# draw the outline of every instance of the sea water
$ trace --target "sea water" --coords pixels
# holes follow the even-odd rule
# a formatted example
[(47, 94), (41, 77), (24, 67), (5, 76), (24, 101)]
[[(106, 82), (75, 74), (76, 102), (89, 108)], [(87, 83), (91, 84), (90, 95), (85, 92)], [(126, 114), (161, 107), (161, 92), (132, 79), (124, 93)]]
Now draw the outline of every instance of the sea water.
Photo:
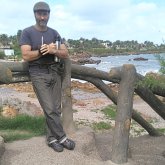
[[(123, 65), (124, 64), (133, 64), (135, 66), (137, 73), (141, 74), (141, 75), (145, 76), (146, 73), (151, 72), (155, 72), (155, 73), (159, 72), (160, 68), (160, 64), (157, 58), (158, 55), (152, 54), (140, 54), (138, 55), (117, 55), (113, 56), (99, 57), (90, 57), (94, 60), (100, 60), (102, 61), (98, 64), (85, 64), (85, 66), (92, 67), (93, 67), (100, 70), (104, 71), (109, 72), (111, 68), (115, 67), (119, 67)], [(144, 60), (138, 61), (134, 60), (135, 58), (139, 58), (141, 57), (148, 60)], [(165, 56), (165, 55), (161, 54), (161, 56)]]

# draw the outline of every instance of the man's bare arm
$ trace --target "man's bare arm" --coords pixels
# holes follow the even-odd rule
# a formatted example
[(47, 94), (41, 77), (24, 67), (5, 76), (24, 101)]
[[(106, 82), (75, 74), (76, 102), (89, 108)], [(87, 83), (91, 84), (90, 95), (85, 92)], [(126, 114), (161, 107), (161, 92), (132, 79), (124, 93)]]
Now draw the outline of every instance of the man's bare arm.
[(37, 59), (49, 53), (50, 54), (54, 55), (60, 58), (68, 58), (68, 51), (65, 45), (63, 44), (60, 45), (60, 49), (57, 49), (56, 44), (52, 43), (48, 45), (46, 44), (42, 45), (40, 50), (31, 50), (31, 46), (29, 45), (23, 45), (21, 46), (22, 58), (26, 61), (32, 61)]
[(66, 44), (61, 44), (59, 49), (58, 49), (56, 44), (52, 43), (48, 45), (46, 44), (44, 44), (42, 45), (40, 50), (41, 50), (42, 55), (44, 55), (48, 54), (48, 53), (56, 56), (60, 58), (68, 58), (68, 51), (65, 45)]
[(23, 45), (21, 46), (22, 58), (26, 61), (32, 61), (37, 59), (41, 57), (42, 56), (39, 51), (40, 50), (33, 50), (32, 52), (31, 47), (30, 45)]

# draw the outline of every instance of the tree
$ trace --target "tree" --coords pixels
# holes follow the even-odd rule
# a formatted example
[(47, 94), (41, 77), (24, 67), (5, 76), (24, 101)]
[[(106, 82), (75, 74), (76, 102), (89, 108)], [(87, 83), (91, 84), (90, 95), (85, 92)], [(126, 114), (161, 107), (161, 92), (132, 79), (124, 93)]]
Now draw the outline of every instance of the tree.
[(5, 55), (3, 51), (0, 51), (0, 59), (4, 59)]
[(9, 39), (7, 35), (8, 34), (1, 34), (0, 37), (0, 43), (4, 46), (10, 45), (9, 44)]
[(19, 42), (22, 32), (22, 30), (18, 30), (17, 35), (17, 42)]

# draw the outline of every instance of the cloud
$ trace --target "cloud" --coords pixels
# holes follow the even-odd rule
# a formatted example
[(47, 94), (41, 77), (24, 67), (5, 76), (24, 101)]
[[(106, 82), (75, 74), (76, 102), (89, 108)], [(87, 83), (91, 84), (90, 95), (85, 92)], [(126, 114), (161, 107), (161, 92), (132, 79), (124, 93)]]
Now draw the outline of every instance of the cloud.
[[(162, 11), (158, 5), (152, 2), (147, 2), (143, 1), (139, 3), (133, 3), (129, 0), (121, 0), (123, 1), (118, 0), (114, 1), (115, 0), (89, 0), (91, 1), (85, 0), (81, 1), (73, 0), (69, 0), (67, 6), (64, 5), (61, 10), (65, 19), (60, 19), (63, 20), (58, 22), (58, 18), (55, 18), (57, 27), (59, 28), (61, 32), (66, 32), (65, 35), (70, 38), (73, 36), (77, 38), (84, 37), (90, 38), (94, 37), (102, 39), (108, 39), (114, 41), (118, 39), (121, 40), (138, 40), (142, 42), (146, 40), (157, 40), (161, 41), (161, 39), (158, 35), (158, 31), (163, 24), (160, 15), (164, 15), (164, 8)], [(151, 29), (151, 25), (155, 27), (155, 30)], [(54, 14), (57, 10), (54, 10)]]
[[(49, 26), (58, 30), (62, 36), (66, 38), (78, 39), (81, 37), (90, 39), (93, 37), (100, 39), (113, 41), (118, 40), (138, 40), (139, 42), (143, 42), (146, 40), (157, 42), (162, 42), (162, 36), (165, 36), (165, 20), (164, 22), (165, 14), (165, 2), (161, 0), (161, 5), (159, 5), (159, 1), (149, 0), (110, 0), (85, 0), (81, 1), (75, 0), (67, 0), (59, 1), (49, 0), (47, 1), (50, 5), (51, 9), (51, 14), (49, 22)], [(13, 35), (17, 33), (17, 31), (31, 25), (35, 24), (35, 21), (32, 10), (33, 6), (36, 2), (35, 0), (28, 1), (26, 0), (7, 0), (1, 0), (1, 6), (4, 6), (1, 8), (0, 27), (0, 33), (11, 34)]]

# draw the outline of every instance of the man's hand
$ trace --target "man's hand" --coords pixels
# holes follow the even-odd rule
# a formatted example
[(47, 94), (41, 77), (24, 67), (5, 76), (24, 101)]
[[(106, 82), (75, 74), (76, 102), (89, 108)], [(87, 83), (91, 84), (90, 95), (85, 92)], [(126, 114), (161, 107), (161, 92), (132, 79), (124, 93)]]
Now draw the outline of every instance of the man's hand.
[(48, 44), (43, 44), (40, 49), (40, 53), (43, 55), (50, 54), (55, 54), (57, 51), (56, 44), (52, 43), (50, 44), (46, 45)]

